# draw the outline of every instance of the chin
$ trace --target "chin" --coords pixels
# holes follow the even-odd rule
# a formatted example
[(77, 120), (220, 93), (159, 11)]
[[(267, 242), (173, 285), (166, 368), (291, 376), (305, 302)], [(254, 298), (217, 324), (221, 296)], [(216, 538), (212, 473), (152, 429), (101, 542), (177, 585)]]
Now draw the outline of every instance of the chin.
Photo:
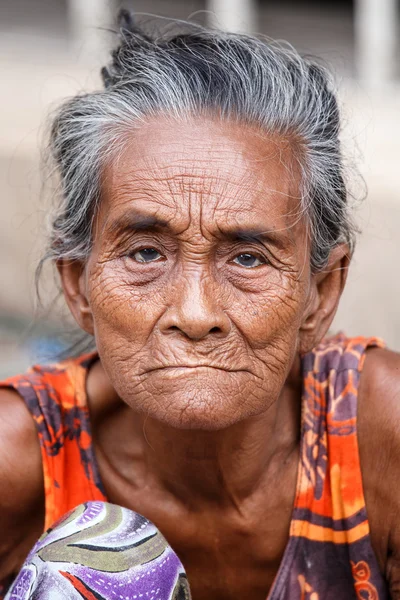
[(206, 414), (205, 411), (194, 411), (188, 410), (176, 418), (172, 416), (165, 415), (153, 415), (153, 417), (169, 427), (180, 430), (207, 431), (221, 431), (230, 427), (238, 423), (241, 419), (236, 419), (228, 418), (222, 415), (212, 416)]
[(120, 378), (115, 381), (115, 388), (120, 397), (135, 411), (170, 427), (182, 430), (216, 431), (226, 429), (266, 410), (261, 398), (258, 403), (250, 400), (248, 391), (249, 387), (249, 373), (245, 371), (231, 372), (213, 369), (176, 369), (168, 368), (150, 372), (145, 377), (141, 376), (140, 380)]
[(262, 406), (257, 410), (242, 398), (238, 386), (226, 384), (213, 384), (209, 381), (197, 382), (186, 382), (178, 388), (172, 385), (170, 389), (164, 389), (157, 394), (157, 403), (154, 403), (154, 395), (151, 402), (146, 402), (147, 406), (145, 411), (150, 417), (176, 429), (212, 431), (223, 430), (244, 420), (262, 411)]
[(183, 411), (180, 415), (154, 415), (155, 418), (166, 425), (173, 428), (181, 430), (214, 431), (221, 431), (237, 423), (240, 419), (233, 419), (227, 415), (211, 413), (205, 410), (194, 410), (190, 407)]

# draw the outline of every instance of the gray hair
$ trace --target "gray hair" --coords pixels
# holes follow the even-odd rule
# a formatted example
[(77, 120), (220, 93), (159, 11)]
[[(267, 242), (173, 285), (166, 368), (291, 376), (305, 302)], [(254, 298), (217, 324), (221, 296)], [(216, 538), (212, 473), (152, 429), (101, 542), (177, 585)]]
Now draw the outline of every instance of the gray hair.
[(254, 125), (262, 131), (275, 133), (296, 141), (300, 149), (297, 159), (302, 175), (301, 198), (301, 212), (307, 214), (311, 244), (311, 266), (315, 272), (325, 266), (332, 248), (343, 242), (353, 245), (354, 232), (348, 212), (347, 192), (343, 175), (343, 164), (338, 136), (340, 125), (338, 105), (330, 76), (326, 69), (313, 60), (301, 56), (293, 49), (269, 40), (186, 25), (179, 31), (150, 36), (138, 29), (128, 11), (121, 11), (119, 18), (119, 47), (113, 52), (111, 64), (101, 70), (105, 89), (72, 98), (62, 105), (52, 123), (50, 149), (60, 177), (61, 197), (52, 221), (47, 258), (87, 259), (92, 243), (92, 225), (100, 198), (101, 171), (107, 161), (113, 158), (123, 145), (127, 132), (149, 117), (164, 113), (180, 120), (189, 114), (215, 114), (223, 119), (234, 119)]

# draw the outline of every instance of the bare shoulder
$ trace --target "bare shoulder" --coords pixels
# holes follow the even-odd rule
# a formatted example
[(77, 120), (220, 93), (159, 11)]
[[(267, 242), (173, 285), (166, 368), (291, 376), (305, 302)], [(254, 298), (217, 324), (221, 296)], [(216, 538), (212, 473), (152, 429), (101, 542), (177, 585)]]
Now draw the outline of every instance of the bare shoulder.
[[(400, 443), (400, 354), (387, 349), (377, 348), (367, 350), (365, 362), (360, 381), (358, 413), (358, 423), (360, 450), (367, 459), (373, 458), (369, 454), (374, 454), (377, 460), (387, 459), (396, 445)], [(364, 453), (367, 445), (372, 451)], [(389, 468), (389, 464), (383, 466)]]
[(400, 419), (400, 354), (386, 349), (373, 348), (367, 351), (366, 359), (360, 382), (358, 413), (358, 434), (361, 465), (366, 503), (371, 532), (371, 540), (382, 570), (390, 583), (393, 598), (400, 598), (400, 593), (395, 591), (400, 589)]
[(2, 534), (0, 538), (0, 580), (12, 574), (19, 569), (31, 546), (41, 533), (43, 529), (44, 507), (44, 490), (40, 448), (35, 424), (24, 402), (17, 392), (10, 389), (0, 388), (0, 530)]

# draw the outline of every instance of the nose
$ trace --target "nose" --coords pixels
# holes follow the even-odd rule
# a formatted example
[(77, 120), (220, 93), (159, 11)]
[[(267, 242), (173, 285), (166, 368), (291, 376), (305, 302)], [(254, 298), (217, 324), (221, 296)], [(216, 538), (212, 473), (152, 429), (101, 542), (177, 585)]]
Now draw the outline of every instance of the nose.
[(229, 317), (221, 307), (220, 302), (222, 294), (219, 285), (211, 277), (200, 270), (182, 273), (178, 281), (173, 282), (169, 306), (160, 319), (159, 324), (161, 332), (165, 334), (178, 333), (189, 339), (196, 341), (204, 339), (208, 336), (225, 337), (229, 334), (231, 323)]

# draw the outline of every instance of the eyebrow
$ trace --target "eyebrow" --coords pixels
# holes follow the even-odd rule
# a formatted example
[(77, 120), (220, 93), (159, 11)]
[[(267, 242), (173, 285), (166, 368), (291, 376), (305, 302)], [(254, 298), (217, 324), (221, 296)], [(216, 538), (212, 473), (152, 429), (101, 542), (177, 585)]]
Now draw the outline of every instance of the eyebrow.
[(114, 221), (109, 226), (109, 230), (113, 233), (120, 234), (129, 233), (133, 233), (137, 231), (152, 231), (169, 228), (169, 222), (154, 216), (147, 215), (137, 212), (129, 212), (129, 213), (121, 216)]
[(242, 228), (238, 229), (226, 230), (220, 229), (221, 235), (225, 238), (235, 242), (265, 243), (272, 243), (279, 247), (283, 247), (287, 246), (287, 241), (286, 237), (278, 235), (270, 229), (246, 228)]
[[(110, 231), (119, 235), (134, 233), (140, 231), (152, 231), (167, 230), (174, 233), (173, 229), (168, 221), (155, 216), (149, 215), (134, 211), (119, 217), (109, 226)], [(226, 228), (218, 227), (219, 237), (233, 242), (256, 243), (261, 244), (270, 243), (282, 249), (287, 247), (288, 241), (287, 236), (276, 234), (273, 230), (265, 228), (244, 227), (238, 228)]]

